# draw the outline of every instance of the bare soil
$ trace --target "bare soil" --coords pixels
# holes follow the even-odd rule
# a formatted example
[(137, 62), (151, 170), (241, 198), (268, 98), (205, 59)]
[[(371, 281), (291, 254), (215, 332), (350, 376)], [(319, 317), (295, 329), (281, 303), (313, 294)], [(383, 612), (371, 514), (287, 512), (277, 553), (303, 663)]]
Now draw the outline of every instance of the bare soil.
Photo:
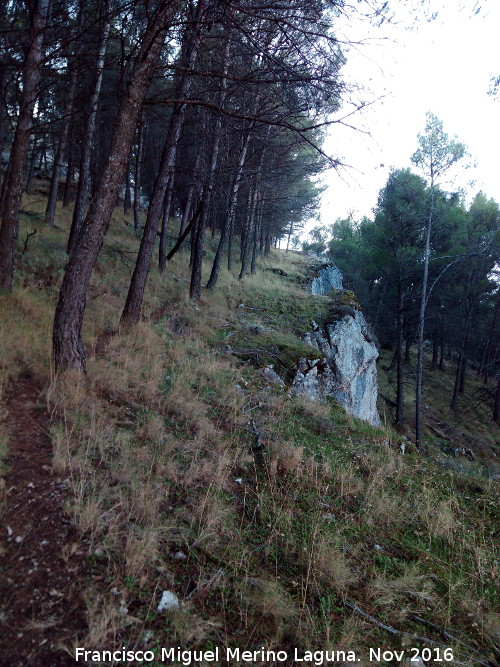
[(4, 407), (6, 412), (5, 424), (9, 434), (9, 455), (7, 459), (6, 500), (1, 510), (0, 541), (0, 666), (30, 665), (47, 667), (76, 664), (70, 651), (86, 631), (85, 607), (79, 591), (88, 574), (78, 535), (64, 509), (70, 498), (69, 481), (52, 473), (52, 446), (49, 434), (49, 419), (44, 402), (44, 385), (41, 380), (25, 375), (13, 382), (8, 393)]

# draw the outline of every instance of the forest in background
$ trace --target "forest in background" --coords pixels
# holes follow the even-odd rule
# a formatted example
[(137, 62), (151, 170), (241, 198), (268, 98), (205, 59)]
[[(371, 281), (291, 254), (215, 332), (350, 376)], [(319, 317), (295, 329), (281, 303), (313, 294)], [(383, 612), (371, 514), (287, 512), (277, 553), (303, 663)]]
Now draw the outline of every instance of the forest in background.
[[(465, 157), (465, 146), (445, 133), (442, 122), (429, 112), (424, 133), (418, 136), (419, 147), (410, 160), (423, 175), (412, 172), (409, 168), (392, 170), (386, 184), (380, 193), (373, 217), (357, 221), (352, 218), (340, 219), (330, 225), (316, 226), (303, 244), (304, 250), (326, 254), (345, 274), (349, 285), (359, 297), (383, 347), (395, 351), (388, 367), (396, 372), (395, 424), (401, 427), (409, 416), (405, 398), (410, 381), (404, 365), (410, 363), (410, 350), (413, 344), (417, 349), (415, 425), (417, 445), (421, 444), (420, 421), (424, 347), (429, 346), (431, 357), (430, 371), (443, 371), (445, 362), (455, 367), (455, 382), (448, 400), (452, 410), (459, 410), (467, 373), (472, 373), (483, 382), (484, 401), (494, 397), (492, 419), (498, 423), (500, 419), (500, 316), (499, 264), (500, 256), (500, 209), (498, 203), (480, 191), (467, 206), (464, 193), (445, 191), (438, 179)], [(495, 392), (488, 388), (488, 380), (498, 378)]]

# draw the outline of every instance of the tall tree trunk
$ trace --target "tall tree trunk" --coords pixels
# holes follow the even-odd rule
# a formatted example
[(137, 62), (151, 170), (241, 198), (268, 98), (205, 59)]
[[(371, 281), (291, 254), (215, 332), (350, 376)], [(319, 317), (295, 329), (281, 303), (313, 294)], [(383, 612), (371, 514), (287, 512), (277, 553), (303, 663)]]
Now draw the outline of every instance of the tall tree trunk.
[(196, 182), (199, 177), (199, 172), (201, 161), (201, 151), (199, 151), (196, 156), (191, 182), (189, 186), (185, 205), (183, 211), (179, 231), (179, 239), (182, 237), (190, 219), (194, 195), (196, 188)]
[(236, 171), (229, 194), (228, 209), (223, 226), (220, 239), (208, 283), (206, 288), (213, 289), (217, 283), (223, 256), (225, 245), (234, 221), (239, 190), (251, 134), (251, 129), (249, 129), (245, 137), (242, 149), (240, 152)]
[(40, 67), (43, 55), (43, 41), (48, 9), (48, 0), (38, 0), (34, 5), (31, 17), (30, 30), (30, 40), (23, 67), (22, 83), (23, 83), (19, 112), (14, 138), (11, 148), (9, 163), (3, 195), (0, 230), (0, 288), (11, 290), (13, 280), (15, 255), (18, 237), (19, 221), (19, 211), (23, 186), (23, 177), (40, 77)]
[(204, 240), (205, 230), (207, 220), (214, 186), (216, 168), (218, 159), (221, 136), (222, 117), (219, 112), (215, 120), (214, 134), (214, 138), (209, 166), (208, 168), (207, 181), (204, 188), (202, 197), (200, 218), (195, 229), (194, 242), (192, 249), (192, 268), (190, 286), (190, 298), (195, 299), (199, 299), (201, 295), (201, 284)]
[(4, 147), (4, 143), (8, 133), (8, 129), (9, 121), (5, 103), (7, 92), (7, 85), (8, 81), (7, 72), (8, 64), (0, 61), (0, 138), (0, 159), (2, 155)]
[(264, 255), (267, 256), (270, 254), (271, 245), (272, 241), (272, 238), (270, 229), (266, 230), (265, 238)]
[(445, 345), (444, 330), (441, 330), (440, 335), (440, 348), (439, 365), (439, 369), (440, 371), (444, 371), (444, 353)]
[(81, 232), (69, 259), (60, 292), (55, 315), (53, 338), (53, 350), (56, 371), (73, 368), (83, 372), (85, 368), (85, 354), (82, 337), (82, 327), (87, 291), (92, 271), (109, 224), (119, 189), (123, 181), (126, 164), (142, 104), (161, 54), (166, 34), (174, 16), (181, 5), (181, 0), (163, 1), (150, 17), (135, 59), (128, 86), (121, 99), (107, 163)]
[(251, 275), (255, 275), (257, 267), (257, 257), (259, 253), (259, 240), (261, 235), (261, 231), (263, 214), (263, 209), (262, 194), (259, 190), (259, 200), (257, 204), (256, 211), (256, 218), (254, 228), (254, 232), (252, 248), (251, 270), (250, 268)]
[(89, 112), (86, 125), (80, 162), (79, 177), (76, 197), (73, 214), (73, 218), (68, 243), (68, 252), (71, 253), (82, 226), (91, 186), (90, 175), (91, 162), (96, 126), (97, 112), (104, 71), (105, 56), (109, 33), (110, 23), (108, 13), (108, 0), (102, 0), (102, 26), (99, 41), (96, 65), (96, 76), (90, 101)]
[(430, 240), (433, 221), (434, 203), (434, 184), (431, 180), (431, 202), (426, 234), (424, 261), (424, 270), (418, 322), (417, 351), (417, 371), (416, 386), (415, 409), (416, 441), (417, 450), (421, 451), (422, 445), (421, 410), (422, 390), (423, 364), (423, 344), (425, 324), (425, 316), (427, 301), (427, 287), (430, 252)]
[(396, 406), (395, 425), (402, 426), (404, 422), (404, 375), (403, 352), (403, 347), (404, 343), (403, 336), (404, 323), (403, 319), (404, 313), (404, 294), (401, 274), (398, 281), (398, 296), (397, 319), (397, 338), (396, 355), (397, 375), (396, 398)]
[(74, 119), (71, 119), (67, 147), (67, 171), (64, 185), (62, 206), (66, 209), (69, 205), (71, 196), (71, 188), (74, 176), (73, 134)]
[[(214, 187), (216, 170), (219, 157), (219, 152), (222, 135), (222, 114), (218, 111), (214, 125), (214, 137), (206, 184), (204, 189), (202, 201), (202, 207), (194, 239), (193, 258), (190, 286), (190, 298), (195, 299), (199, 299), (201, 295), (201, 285), (203, 254), (204, 234)], [(229, 64), (230, 46), (230, 33), (227, 32), (225, 46), (223, 57), (223, 68), (220, 86), (216, 102), (220, 108), (223, 104), (226, 85), (226, 77)]]
[(404, 359), (405, 363), (410, 363), (411, 359), (410, 355), (411, 347), (411, 338), (409, 334), (408, 333), (405, 343), (405, 354)]
[(290, 241), (293, 231), (293, 222), (290, 222), (290, 225), (287, 237), (286, 253), (288, 253), (289, 249)]
[[(464, 331), (459, 351), (458, 350), (457, 366), (452, 400), (450, 405), (451, 409), (457, 409), (458, 395), (460, 392), (461, 379), (464, 372), (465, 357), (465, 353), (470, 332), (474, 307), (474, 301), (470, 298), (468, 305)], [(470, 286), (470, 280), (469, 282), (469, 288)]]
[(493, 342), (497, 334), (497, 327), (498, 317), (500, 313), (500, 289), (497, 294), (497, 298), (493, 317), (488, 339), (486, 347), (486, 351), (484, 367), (484, 384), (487, 384), (489, 377), (491, 358), (491, 354), (492, 350)]
[(162, 221), (159, 246), (159, 269), (160, 273), (164, 272), (166, 264), (166, 255), (168, 232), (168, 226), (173, 197), (174, 185), (174, 174), (172, 169), (164, 197)]
[(433, 334), (433, 349), (432, 354), (431, 371), (433, 371), (437, 368), (438, 364), (439, 348), (439, 344), (438, 329), (436, 328)]
[(248, 250), (253, 229), (254, 221), (254, 198), (256, 190), (255, 182), (249, 189), (248, 194), (246, 224), (242, 230), (240, 246), (240, 258), (241, 266), (238, 278), (242, 280), (247, 271), (248, 257)]
[(464, 356), (460, 373), (459, 389), (459, 393), (462, 394), (464, 393), (467, 364), (467, 358), (464, 354)]
[[(167, 227), (173, 195), (175, 166), (177, 147), (181, 134), (186, 108), (185, 104), (176, 105), (169, 128), (169, 134), (165, 148), (168, 154), (160, 169), (159, 180), (154, 186), (161, 188), (161, 204), (166, 207), (166, 215), (163, 219), (160, 236), (159, 253), (159, 272), (163, 273), (166, 263)], [(206, 9), (205, 0), (198, 0), (194, 19), (195, 23), (194, 30), (191, 26), (185, 35), (186, 45), (182, 64), (185, 70), (177, 85), (177, 95), (179, 99), (187, 98), (192, 85), (192, 78), (189, 73), (195, 65), (202, 33), (202, 23)], [(158, 225), (159, 214), (155, 223)], [(149, 270), (149, 266), (146, 275)]]
[(143, 126), (144, 124), (142, 114), (139, 120), (137, 135), (138, 133), (137, 144), (137, 149), (134, 176), (134, 200), (133, 204), (134, 222), (134, 228), (136, 236), (139, 236), (140, 232), (140, 203), (141, 181), (142, 165), (144, 149), (144, 131)]
[[(67, 98), (62, 121), (62, 126), (57, 148), (55, 154), (51, 178), (49, 195), (45, 215), (45, 225), (54, 226), (54, 222), (60, 175), (67, 143), (69, 128), (72, 117), (78, 70), (78, 64), (76, 56), (68, 66), (69, 84), (67, 94)], [(83, 18), (82, 3), (80, 3), (79, 16), (77, 22), (77, 31), (81, 27)]]
[[(186, 104), (177, 104), (172, 114), (159, 168), (149, 206), (139, 251), (121, 318), (121, 324), (127, 326), (135, 324), (140, 320), (142, 303), (147, 279), (151, 264), (151, 260), (156, 239), (159, 221), (162, 213), (167, 186), (174, 172), (177, 145), (180, 136)], [(189, 73), (194, 65), (201, 36), (201, 24), (204, 13), (204, 0), (198, 0), (195, 30), (185, 36), (188, 41), (185, 61)], [(184, 74), (178, 86), (178, 93), (181, 99), (187, 96), (191, 85), (191, 76)]]
[(251, 275), (255, 275), (257, 266), (256, 263), (258, 251), (258, 240), (260, 232), (260, 223), (258, 215), (256, 215), (256, 221), (254, 225), (254, 229), (252, 243), (252, 251), (250, 271)]
[(124, 214), (127, 214), (130, 209), (132, 204), (131, 191), (130, 175), (131, 169), (131, 157), (129, 154), (129, 158), (127, 164), (125, 175), (125, 180), (124, 205)]
[[(38, 155), (37, 148), (38, 141), (38, 137), (35, 135), (33, 138), (32, 145), (31, 158), (25, 184), (25, 191), (28, 195), (32, 193), (32, 185), (34, 176), (36, 161)], [(39, 167), (39, 173), (41, 168), (41, 163)], [(41, 152), (40, 157), (41, 159)]]

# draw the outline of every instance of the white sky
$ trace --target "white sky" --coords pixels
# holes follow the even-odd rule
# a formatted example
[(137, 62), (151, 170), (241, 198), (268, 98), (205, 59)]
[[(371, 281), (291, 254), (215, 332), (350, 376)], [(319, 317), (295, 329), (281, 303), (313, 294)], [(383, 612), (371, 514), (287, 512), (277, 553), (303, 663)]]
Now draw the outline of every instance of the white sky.
[[(431, 111), (443, 121), (445, 131), (466, 144), (475, 166), (457, 169), (452, 184), (442, 184), (452, 189), (465, 188), (470, 195), (481, 189), (489, 196), (500, 202), (500, 187), (498, 162), (500, 158), (500, 100), (488, 95), (491, 76), (500, 74), (500, 0), (478, 0), (479, 13), (474, 15), (475, 0), (427, 0), (426, 6), (440, 15), (431, 22), (426, 22), (419, 9), (413, 16), (422, 16), (411, 30), (404, 28), (412, 21), (404, 3), (394, 2), (401, 24), (368, 28), (366, 21), (337, 25), (337, 36), (352, 40), (368, 39), (368, 43), (349, 49), (343, 73), (349, 83), (365, 86), (366, 91), (357, 93), (360, 99), (372, 99), (385, 94), (383, 99), (347, 120), (370, 134), (362, 134), (337, 124), (332, 126), (325, 144), (326, 153), (341, 158), (354, 168), (342, 171), (340, 176), (332, 170), (325, 175), (323, 181), (329, 188), (324, 194), (320, 213), (321, 223), (328, 224), (352, 212), (356, 219), (371, 214), (379, 191), (384, 185), (391, 167), (411, 167), (410, 158), (417, 146), (417, 133), (424, 131), (426, 111)], [(317, 220), (306, 225), (308, 229), (317, 224)]]

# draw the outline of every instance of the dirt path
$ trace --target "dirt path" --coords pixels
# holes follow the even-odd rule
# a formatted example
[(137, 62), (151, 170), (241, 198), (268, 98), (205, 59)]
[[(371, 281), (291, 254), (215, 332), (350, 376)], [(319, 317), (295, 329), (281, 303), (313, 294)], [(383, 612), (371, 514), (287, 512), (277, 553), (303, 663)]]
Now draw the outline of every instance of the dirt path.
[(7, 499), (0, 516), (0, 665), (28, 665), (47, 667), (76, 664), (68, 651), (86, 632), (85, 607), (80, 596), (79, 589), (86, 575), (85, 564), (76, 533), (63, 509), (69, 494), (69, 481), (51, 474), (52, 446), (48, 432), (49, 418), (44, 405), (43, 382), (27, 376), (18, 379), (11, 387), (4, 406), (7, 414), (5, 422), (9, 435), (8, 474), (6, 480)]

